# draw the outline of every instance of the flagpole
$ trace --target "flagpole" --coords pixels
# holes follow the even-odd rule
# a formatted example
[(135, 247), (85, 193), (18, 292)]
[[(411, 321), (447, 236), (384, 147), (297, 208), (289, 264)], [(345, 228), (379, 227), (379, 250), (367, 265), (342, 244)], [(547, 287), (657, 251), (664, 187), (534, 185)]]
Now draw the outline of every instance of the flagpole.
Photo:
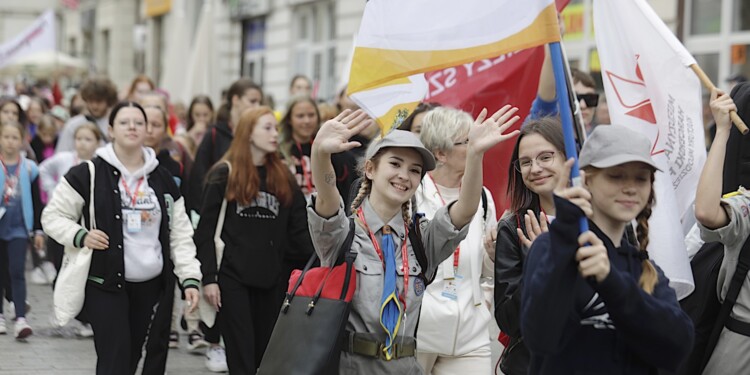
[[(698, 77), (704, 86), (710, 91), (716, 90), (716, 87), (710, 79), (700, 67), (696, 64), (691, 64), (690, 67), (695, 73)], [(749, 130), (747, 126), (744, 122), (735, 111), (730, 111), (730, 117), (732, 121), (740, 132), (744, 135), (748, 134)]]
[[(570, 176), (573, 186), (581, 186), (582, 182), (580, 177), (577, 148), (574, 134), (573, 115), (571, 109), (568, 87), (567, 87), (564, 61), (560, 42), (549, 43), (549, 47), (555, 80), (556, 93), (564, 138), (566, 155), (568, 159), (573, 158), (574, 162), (572, 167)], [(579, 225), (581, 233), (588, 231), (588, 219), (584, 216), (580, 218)]]

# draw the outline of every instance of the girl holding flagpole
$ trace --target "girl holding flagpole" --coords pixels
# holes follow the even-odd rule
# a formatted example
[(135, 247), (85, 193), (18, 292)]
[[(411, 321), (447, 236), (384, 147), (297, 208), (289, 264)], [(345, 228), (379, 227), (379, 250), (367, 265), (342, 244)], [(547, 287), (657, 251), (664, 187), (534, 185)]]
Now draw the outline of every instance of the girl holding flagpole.
[[(740, 132), (733, 128), (728, 112), (735, 111), (746, 120), (750, 114), (750, 83), (738, 83), (732, 90), (731, 96), (719, 91), (712, 91), (710, 105), (716, 124), (716, 133), (699, 181), (696, 197), (695, 213), (701, 232), (701, 239), (706, 242), (718, 241), (724, 245), (724, 255), (718, 278), (717, 291), (722, 302), (727, 300), (734, 273), (739, 271), (739, 259), (745, 243), (750, 235), (750, 221), (747, 216), (750, 209), (750, 195), (745, 187), (734, 185), (724, 186), (733, 182), (747, 181), (748, 177), (741, 164), (737, 165), (738, 160), (731, 160), (732, 156), (747, 151), (737, 148), (738, 142), (732, 148), (731, 143), (742, 136)], [(750, 364), (747, 348), (750, 344), (749, 333), (747, 329), (750, 318), (747, 313), (750, 302), (747, 297), (748, 282), (745, 276), (734, 305), (702, 374), (732, 374), (745, 372)], [(722, 199), (722, 192), (731, 191), (739, 188), (738, 192), (727, 194)], [(737, 164), (735, 171), (726, 172)], [(724, 165), (733, 165), (729, 169)], [(737, 172), (745, 174), (741, 175), (731, 172)]]
[[(523, 278), (523, 290), (521, 304), (521, 332), (531, 353), (530, 374), (572, 374), (577, 373), (636, 374), (653, 374), (659, 369), (674, 371), (691, 350), (694, 334), (691, 320), (678, 304), (675, 293), (661, 270), (649, 260), (647, 249), (649, 241), (648, 220), (655, 202), (653, 184), (657, 166), (651, 157), (651, 143), (647, 137), (621, 126), (606, 126), (595, 129), (581, 151), (580, 162), (584, 187), (566, 188), (568, 178), (561, 178), (555, 190), (556, 217), (548, 231), (535, 239), (527, 257)], [(625, 238), (625, 228), (633, 220), (637, 221), (638, 247), (632, 246)], [(578, 235), (579, 218), (588, 216), (591, 230)], [(574, 162), (571, 158), (565, 165), (567, 177)]]
[[(441, 262), (451, 256), (468, 231), (468, 225), (479, 207), (482, 185), (482, 157), (490, 148), (516, 135), (517, 131), (503, 133), (519, 119), (515, 114), (517, 109), (507, 105), (485, 120), (486, 110), (481, 113), (467, 134), (467, 156), (461, 191), (456, 201), (437, 210), (431, 221), (417, 215), (418, 225), (410, 225), (412, 220), (410, 203), (424, 175), (435, 168), (435, 158), (412, 132), (396, 130), (373, 140), (366, 152), (361, 172), (363, 176), (361, 188), (352, 203), (352, 210), (358, 222), (352, 247), (358, 254), (354, 264), (358, 276), (340, 362), (340, 374), (423, 374), (415, 358), (415, 334), (425, 281), (433, 276)], [(336, 176), (331, 161), (331, 154), (348, 150), (360, 145), (349, 140), (370, 125), (363, 112), (346, 110), (334, 119), (326, 122), (318, 132), (312, 151), (313, 176), (318, 190), (308, 208), (310, 233), (323, 266), (332, 265), (349, 226), (342, 199), (335, 187)], [(409, 230), (417, 230), (423, 246), (410, 242)], [(419, 264), (415, 251), (422, 251), (427, 264)]]

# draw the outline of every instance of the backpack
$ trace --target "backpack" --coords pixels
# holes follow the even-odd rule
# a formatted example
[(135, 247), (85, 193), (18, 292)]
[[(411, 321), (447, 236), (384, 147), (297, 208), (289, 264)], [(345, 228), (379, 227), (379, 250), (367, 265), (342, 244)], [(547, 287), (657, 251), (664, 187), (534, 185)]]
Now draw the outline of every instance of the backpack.
[(675, 373), (681, 375), (700, 375), (706, 366), (718, 342), (719, 336), (725, 326), (736, 332), (750, 337), (750, 330), (742, 327), (735, 327), (739, 325), (748, 325), (728, 317), (736, 301), (750, 267), (750, 237), (745, 242), (740, 252), (737, 266), (732, 278), (724, 303), (720, 303), (717, 291), (718, 274), (724, 257), (724, 246), (719, 242), (705, 243), (691, 261), (691, 267), (695, 282), (695, 291), (680, 302), (681, 307), (690, 317), (693, 322), (695, 331), (695, 339), (693, 348), (690, 355), (682, 364)]

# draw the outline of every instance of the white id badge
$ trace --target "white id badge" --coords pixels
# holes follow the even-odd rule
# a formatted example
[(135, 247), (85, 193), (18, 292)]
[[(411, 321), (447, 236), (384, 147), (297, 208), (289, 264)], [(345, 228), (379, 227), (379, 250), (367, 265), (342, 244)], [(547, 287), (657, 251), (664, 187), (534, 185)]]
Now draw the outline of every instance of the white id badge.
[(2, 219), (7, 210), (6, 207), (0, 207), (0, 219)]
[(128, 210), (124, 212), (126, 220), (126, 226), (128, 233), (137, 233), (141, 231), (142, 227), (141, 215), (140, 211), (132, 210)]
[(453, 279), (447, 280), (444, 281), (444, 287), (441, 293), (442, 296), (455, 301), (457, 300), (457, 294), (458, 288), (463, 279), (462, 275), (455, 274)]

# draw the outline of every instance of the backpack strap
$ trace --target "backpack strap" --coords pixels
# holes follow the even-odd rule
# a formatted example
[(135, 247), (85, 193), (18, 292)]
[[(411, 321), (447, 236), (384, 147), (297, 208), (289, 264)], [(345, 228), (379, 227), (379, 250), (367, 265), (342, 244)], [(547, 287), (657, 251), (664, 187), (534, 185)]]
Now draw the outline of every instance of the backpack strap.
[(421, 269), (420, 278), (422, 278), (426, 286), (432, 283), (436, 277), (436, 273), (430, 278), (426, 277), (425, 271), (429, 263), (427, 258), (425, 249), (422, 241), (421, 230), (419, 223), (420, 220), (425, 214), (415, 212), (408, 233), (409, 241), (410, 241), (414, 252)]
[(731, 311), (737, 300), (737, 298), (750, 268), (750, 236), (745, 241), (738, 258), (738, 262), (734, 272), (724, 301), (721, 306), (714, 326), (708, 341), (701, 366), (701, 371), (705, 368), (710, 359), (717, 344), (721, 333), (724, 327), (727, 326)]

